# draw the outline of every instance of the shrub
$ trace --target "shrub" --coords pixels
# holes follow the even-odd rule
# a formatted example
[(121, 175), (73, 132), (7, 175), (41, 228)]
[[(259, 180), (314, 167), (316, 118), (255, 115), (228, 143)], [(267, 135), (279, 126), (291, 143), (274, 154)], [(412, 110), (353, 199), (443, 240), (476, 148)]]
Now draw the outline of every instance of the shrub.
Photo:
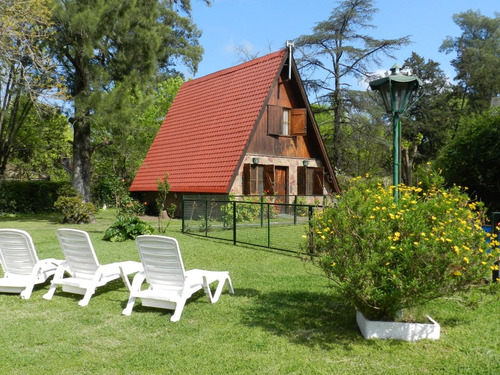
[(63, 215), (61, 222), (66, 223), (74, 224), (89, 223), (93, 221), (96, 210), (93, 204), (89, 202), (84, 203), (81, 196), (60, 196), (54, 204), (54, 208), (58, 211)]
[[(173, 217), (174, 217), (176, 209), (176, 205), (172, 203), (168, 206), (166, 204), (166, 200), (171, 186), (168, 180), (169, 173), (167, 171), (164, 175), (163, 180), (157, 179), (157, 193), (156, 204), (158, 211), (158, 233), (163, 234), (165, 233), (169, 226)], [(163, 224), (164, 212), (167, 217), (167, 223)]]
[(58, 196), (58, 190), (63, 186), (71, 186), (65, 182), (37, 181), (0, 181), (0, 213), (35, 213), (52, 212), (54, 209), (54, 203)]
[(118, 215), (117, 219), (113, 225), (106, 230), (102, 239), (111, 242), (122, 242), (130, 239), (133, 240), (137, 238), (137, 236), (146, 234), (149, 235), (154, 233), (154, 230), (152, 226), (136, 217), (132, 216), (128, 216)]
[(488, 246), (485, 241), (486, 235), (481, 226), (484, 216), (478, 204), (470, 202), (468, 196), (457, 186), (447, 190), (439, 188), (435, 185), (426, 191), (419, 187), (400, 186), (400, 196), (397, 206), (393, 199), (393, 187), (386, 188), (379, 183), (358, 178), (335, 205), (316, 215), (311, 222), (307, 251), (314, 254), (312, 259), (336, 285), (348, 304), (355, 307), (369, 319), (394, 320), (399, 310), (420, 305), (432, 299), (452, 294), (482, 280), (495, 268), (494, 261), (498, 243), (495, 237), (490, 237), (492, 247), (496, 250), (488, 252)]
[(145, 204), (141, 203), (133, 198), (127, 193), (121, 196), (120, 202), (118, 206), (116, 207), (118, 215), (129, 216), (145, 215), (146, 208)]

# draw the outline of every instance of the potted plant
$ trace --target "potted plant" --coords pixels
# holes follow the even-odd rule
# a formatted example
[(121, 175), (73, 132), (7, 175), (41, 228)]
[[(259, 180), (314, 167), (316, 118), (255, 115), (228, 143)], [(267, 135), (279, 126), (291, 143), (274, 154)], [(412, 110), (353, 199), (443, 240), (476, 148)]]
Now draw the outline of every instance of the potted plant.
[[(440, 188), (439, 177), (415, 187), (399, 186), (399, 199), (396, 205), (393, 198), (394, 186), (385, 187), (382, 183), (368, 179), (356, 178), (334, 205), (317, 214), (311, 221), (307, 238), (306, 250), (310, 257), (326, 274), (339, 290), (345, 301), (357, 310), (357, 321), (365, 337), (372, 337), (368, 332), (371, 322), (389, 322), (382, 329), (385, 333), (373, 337), (392, 337), (408, 340), (439, 337), (439, 325), (433, 321), (427, 326), (420, 327), (423, 335), (417, 334), (418, 328), (393, 324), (402, 310), (421, 305), (435, 298), (451, 295), (483, 280), (495, 267), (494, 262), (498, 252), (498, 243), (494, 235), (490, 235), (493, 251), (489, 251), (481, 225), (484, 214), (479, 204), (471, 202), (464, 190), (456, 186), (446, 189)], [(390, 331), (400, 331), (399, 335), (392, 336)]]

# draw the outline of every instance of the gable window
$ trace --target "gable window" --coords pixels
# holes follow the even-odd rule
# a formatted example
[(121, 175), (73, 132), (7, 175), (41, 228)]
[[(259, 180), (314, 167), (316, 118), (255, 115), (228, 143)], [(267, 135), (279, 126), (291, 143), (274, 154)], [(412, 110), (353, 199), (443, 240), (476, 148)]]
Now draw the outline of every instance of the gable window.
[(324, 179), (324, 172), (322, 167), (312, 167), (299, 166), (297, 169), (297, 191), (298, 195), (323, 195)]
[(286, 108), (283, 108), (282, 113), (282, 121), (281, 134), (284, 135), (289, 135), (289, 117), (290, 109)]
[(289, 108), (273, 105), (267, 105), (268, 135), (274, 135), (281, 136), (279, 135), (291, 136), (306, 135), (307, 133), (306, 129), (307, 123), (307, 112), (305, 108)]
[(248, 164), (244, 164), (243, 169), (243, 195), (251, 195), (274, 194), (274, 165), (266, 165)]

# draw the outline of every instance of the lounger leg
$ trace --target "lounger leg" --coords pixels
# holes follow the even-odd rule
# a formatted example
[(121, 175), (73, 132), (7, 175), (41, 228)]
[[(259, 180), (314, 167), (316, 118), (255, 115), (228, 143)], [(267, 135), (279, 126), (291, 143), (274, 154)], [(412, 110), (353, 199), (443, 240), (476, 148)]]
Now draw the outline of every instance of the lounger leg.
[(125, 267), (119, 266), (121, 277), (128, 291), (130, 292), (132, 289), (131, 283), (130, 283), (127, 271), (123, 268)]
[(32, 291), (34, 286), (31, 282), (30, 285), (27, 286), (25, 290), (24, 290), (20, 293), (20, 297), (23, 299), (29, 299), (32, 293)]
[(133, 279), (131, 287), (129, 288), (130, 292), (130, 296), (128, 300), (126, 308), (122, 311), (122, 315), (129, 316), (131, 315), (135, 303), (136, 297), (132, 294), (136, 291), (140, 291), (142, 283), (144, 282), (145, 278), (145, 274), (141, 271), (136, 274)]
[(36, 280), (40, 268), (37, 264), (37, 266), (35, 266), (30, 277), (30, 280), (25, 289), (20, 293), (20, 297), (23, 299), (29, 299), (32, 293), (34, 286), (34, 280)]
[(47, 293), (43, 295), (43, 297), (45, 300), (49, 300), (52, 299), (53, 296), (58, 285), (53, 282), (50, 287), (48, 292)]
[(231, 279), (228, 273), (222, 277), (218, 279), (218, 284), (215, 292), (214, 295), (212, 295), (208, 281), (206, 276), (203, 276), (203, 280), (204, 290), (211, 303), (216, 303), (220, 297), (221, 294), (225, 284), (226, 280), (228, 281), (229, 292), (234, 295), (234, 291)]
[(90, 300), (90, 299), (95, 292), (95, 287), (91, 287), (87, 289), (83, 299), (78, 302), (78, 305), (84, 307), (82, 306), (87, 306)]
[(122, 311), (122, 315), (129, 316), (131, 315), (133, 308), (135, 303), (136, 297), (132, 296), (130, 296), (127, 303), (126, 308)]
[(57, 281), (62, 280), (63, 276), (64, 276), (65, 268), (64, 262), (57, 267), (57, 268), (52, 280), (52, 282), (48, 292), (42, 296), (44, 299), (48, 300), (52, 299), (53, 296), (57, 287)]
[(184, 307), (186, 302), (186, 300), (184, 299), (182, 299), (176, 303), (176, 307), (173, 315), (172, 315), (170, 320), (173, 322), (175, 322), (179, 321), (180, 318)]

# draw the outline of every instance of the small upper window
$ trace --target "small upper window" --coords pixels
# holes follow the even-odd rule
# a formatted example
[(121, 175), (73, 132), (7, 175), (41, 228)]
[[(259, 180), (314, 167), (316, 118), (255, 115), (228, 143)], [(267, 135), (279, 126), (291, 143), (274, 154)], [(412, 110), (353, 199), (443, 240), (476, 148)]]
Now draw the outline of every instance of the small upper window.
[(289, 123), (290, 115), (290, 110), (287, 108), (283, 108), (282, 117), (282, 121), (281, 134), (284, 135), (289, 135), (289, 127), (290, 121)]
[(269, 135), (281, 136), (279, 135), (288, 136), (303, 136), (307, 135), (307, 110), (304, 108), (286, 108), (274, 105), (268, 105), (267, 118), (267, 131)]

